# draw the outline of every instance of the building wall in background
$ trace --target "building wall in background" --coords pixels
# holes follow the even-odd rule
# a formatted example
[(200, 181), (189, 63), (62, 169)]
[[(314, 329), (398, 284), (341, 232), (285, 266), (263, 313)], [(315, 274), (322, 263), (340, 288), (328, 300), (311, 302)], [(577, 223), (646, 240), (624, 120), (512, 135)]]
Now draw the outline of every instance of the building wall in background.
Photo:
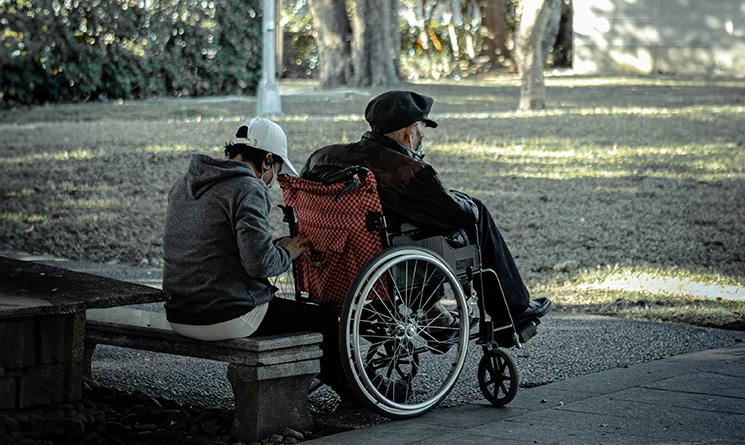
[(657, 73), (691, 74), (713, 76), (719, 75), (745, 77), (745, 0), (720, 0), (712, 1), (690, 0), (573, 0), (574, 10), (574, 71), (580, 74), (613, 73), (621, 72), (646, 74)]

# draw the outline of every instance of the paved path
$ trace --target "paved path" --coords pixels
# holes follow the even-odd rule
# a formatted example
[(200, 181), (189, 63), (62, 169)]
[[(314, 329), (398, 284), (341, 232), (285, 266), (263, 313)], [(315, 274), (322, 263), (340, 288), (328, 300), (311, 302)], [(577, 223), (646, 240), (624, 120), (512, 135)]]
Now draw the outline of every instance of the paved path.
[(735, 347), (697, 352), (628, 367), (614, 369), (520, 391), (508, 408), (495, 409), (486, 402), (477, 402), (434, 412), (417, 419), (393, 422), (338, 434), (307, 442), (311, 444), (345, 445), (354, 443), (375, 444), (475, 444), (498, 443), (502, 444), (549, 443), (567, 444), (588, 443), (618, 444), (687, 443), (745, 444), (745, 344), (739, 343)]

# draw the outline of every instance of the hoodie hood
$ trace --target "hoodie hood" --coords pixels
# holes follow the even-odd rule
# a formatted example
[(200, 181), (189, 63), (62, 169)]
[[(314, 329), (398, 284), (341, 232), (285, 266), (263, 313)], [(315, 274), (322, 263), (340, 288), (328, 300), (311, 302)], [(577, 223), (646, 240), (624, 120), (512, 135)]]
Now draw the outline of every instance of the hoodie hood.
[(253, 178), (257, 177), (249, 165), (236, 161), (215, 159), (205, 155), (199, 154), (192, 155), (187, 175), (187, 188), (191, 196), (196, 199), (200, 198), (202, 195), (214, 185), (224, 180), (238, 176), (247, 176)]

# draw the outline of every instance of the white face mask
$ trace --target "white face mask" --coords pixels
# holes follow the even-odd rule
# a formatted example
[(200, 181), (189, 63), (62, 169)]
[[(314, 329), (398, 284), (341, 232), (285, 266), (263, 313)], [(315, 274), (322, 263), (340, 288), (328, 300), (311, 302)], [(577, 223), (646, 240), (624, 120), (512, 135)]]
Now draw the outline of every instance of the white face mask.
[(276, 173), (272, 167), (272, 178), (268, 184), (267, 183), (267, 188), (270, 189), (272, 188), (277, 181), (277, 171)]
[(414, 156), (420, 160), (425, 156), (425, 142), (423, 138), (423, 132), (420, 126), (421, 124), (417, 122), (416, 128), (420, 135), (420, 141), (418, 147), (414, 150), (413, 140), (410, 141), (411, 150), (414, 152)]
[(414, 156), (418, 158), (420, 160), (424, 158), (425, 154), (425, 144), (424, 140), (421, 140), (419, 146), (415, 152), (414, 151)]
[(268, 189), (272, 188), (276, 182), (277, 178), (277, 173), (274, 168), (274, 164), (267, 170), (264, 171), (267, 172), (271, 171), (272, 175), (271, 179), (268, 183), (264, 181), (264, 175), (262, 175), (262, 181)]

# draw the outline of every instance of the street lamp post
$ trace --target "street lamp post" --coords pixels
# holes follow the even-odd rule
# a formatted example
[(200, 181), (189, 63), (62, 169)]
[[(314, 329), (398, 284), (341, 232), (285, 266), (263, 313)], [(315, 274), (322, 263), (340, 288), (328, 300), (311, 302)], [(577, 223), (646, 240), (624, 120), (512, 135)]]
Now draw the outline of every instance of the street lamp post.
[(276, 77), (275, 58), (275, 0), (263, 0), (263, 8), (262, 29), (263, 33), (262, 60), (262, 77), (258, 86), (257, 111), (257, 115), (277, 115), (282, 114), (281, 100), (278, 88)]

